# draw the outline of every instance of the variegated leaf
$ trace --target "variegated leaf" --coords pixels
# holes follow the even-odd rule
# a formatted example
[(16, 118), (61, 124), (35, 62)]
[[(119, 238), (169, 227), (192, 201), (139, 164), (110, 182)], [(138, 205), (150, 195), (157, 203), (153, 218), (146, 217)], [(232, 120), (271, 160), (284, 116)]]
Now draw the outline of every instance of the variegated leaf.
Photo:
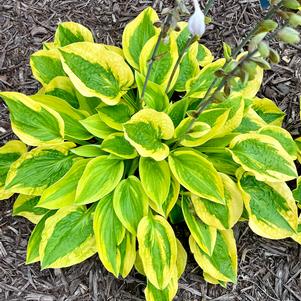
[(137, 235), (139, 246), (139, 252), (147, 279), (159, 290), (165, 289), (171, 281), (173, 273), (177, 273), (176, 267), (177, 249), (176, 237), (169, 223), (162, 217), (158, 215), (154, 216), (149, 215), (143, 218), (140, 222), (138, 228)]
[(174, 151), (172, 153), (169, 157), (169, 165), (172, 172), (175, 177), (180, 183), (184, 187), (191, 192), (201, 197), (209, 199), (211, 201), (223, 204), (225, 203), (224, 196), (224, 189), (222, 179), (213, 166), (213, 165), (198, 152), (192, 149), (186, 148), (182, 148)]
[(70, 206), (59, 210), (45, 221), (45, 225), (41, 237), (41, 242), (39, 248), (39, 253), (42, 269), (49, 268), (56, 268), (67, 267), (81, 262), (92, 256), (97, 252), (93, 230), (93, 222), (91, 210), (87, 210), (83, 207), (76, 207)]
[(152, 109), (144, 109), (133, 115), (131, 119), (123, 125), (125, 132), (125, 137), (136, 149), (140, 156), (145, 157), (150, 157), (158, 161), (164, 160), (168, 156), (169, 152), (169, 148), (162, 140), (166, 140), (171, 139), (174, 133), (174, 127), (172, 121), (167, 114), (162, 112), (158, 112)]

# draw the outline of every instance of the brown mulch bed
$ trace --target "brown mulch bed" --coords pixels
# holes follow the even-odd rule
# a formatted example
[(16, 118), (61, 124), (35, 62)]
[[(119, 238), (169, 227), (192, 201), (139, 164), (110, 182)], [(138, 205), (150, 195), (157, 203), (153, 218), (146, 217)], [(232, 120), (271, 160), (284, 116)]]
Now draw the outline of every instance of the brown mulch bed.
[[(145, 7), (153, 4), (160, 13), (171, 1), (102, 0), (0, 0), (0, 90), (8, 90), (21, 91), (28, 94), (37, 92), (38, 84), (33, 78), (29, 66), (29, 55), (41, 47), (41, 43), (52, 39), (57, 23), (68, 20), (79, 22), (93, 30), (97, 41), (112, 44), (120, 43), (123, 26)], [(144, 300), (143, 291), (145, 284), (143, 277), (134, 272), (126, 279), (116, 279), (104, 269), (96, 255), (83, 263), (70, 268), (40, 271), (38, 264), (25, 265), (27, 239), (33, 227), (31, 223), (22, 218), (11, 218), (13, 200), (1, 203), (0, 212), (0, 300), (34, 300), (38, 301), (67, 300)], [(301, 247), (291, 240), (272, 241), (261, 238), (252, 233), (246, 225), (242, 224), (235, 228), (239, 257), (239, 276), (237, 285), (229, 285), (227, 289), (206, 284), (202, 278), (202, 273), (193, 260), (191, 253), (186, 271), (180, 280), (179, 291), (176, 300), (216, 300), (224, 301), (231, 300), (266, 301), (275, 300), (288, 301), (301, 300)], [(266, 74), (264, 84), (260, 94), (274, 100), (287, 114), (285, 126), (294, 135), (300, 135), (299, 108), (298, 99), (301, 94), (301, 46), (290, 47), (274, 44), (281, 52), (282, 61)], [(208, 28), (203, 41), (216, 55), (221, 52), (221, 42), (226, 41), (234, 45), (238, 42), (241, 36), (246, 33), (262, 14), (257, 0), (216, 0), (216, 4), (211, 11), (214, 21)], [(0, 145), (13, 137), (9, 125), (8, 113), (3, 103), (0, 103)]]

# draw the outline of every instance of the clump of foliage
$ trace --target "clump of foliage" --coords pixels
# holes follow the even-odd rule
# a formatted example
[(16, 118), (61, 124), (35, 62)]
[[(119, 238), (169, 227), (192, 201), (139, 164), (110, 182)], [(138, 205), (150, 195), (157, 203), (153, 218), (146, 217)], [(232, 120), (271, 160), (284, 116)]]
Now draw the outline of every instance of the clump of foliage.
[[(10, 141), (0, 149), (0, 199), (7, 199), (15, 193), (19, 194), (14, 204), (13, 213), (27, 218), (36, 224), (28, 243), (27, 264), (40, 261), (42, 269), (66, 267), (83, 261), (97, 252), (105, 268), (116, 276), (126, 277), (134, 267), (147, 278), (146, 300), (172, 300), (177, 291), (178, 279), (185, 269), (187, 254), (181, 243), (176, 237), (171, 224), (185, 222), (190, 232), (189, 247), (201, 269), (206, 281), (224, 286), (229, 282), (237, 282), (237, 252), (232, 228), (238, 221), (246, 221), (255, 233), (266, 238), (279, 239), (290, 237), (301, 243), (297, 202), (301, 201), (299, 186), (293, 193), (286, 182), (297, 179), (298, 175), (294, 161), (300, 156), (300, 150), (290, 134), (281, 125), (285, 114), (270, 100), (256, 97), (263, 78), (263, 67), (268, 69), (269, 61), (277, 61), (278, 54), (262, 40), (271, 32), (287, 40), (287, 33), (275, 31), (277, 25), (267, 18), (255, 31), (247, 53), (233, 53), (228, 45), (224, 45), (225, 58), (215, 60), (210, 51), (191, 36), (186, 22), (165, 22), (160, 29), (156, 25), (159, 19), (153, 8), (147, 8), (124, 29), (122, 48), (95, 43), (91, 32), (83, 26), (72, 22), (61, 23), (57, 29), (53, 43), (45, 43), (43, 49), (33, 54), (30, 61), (33, 75), (43, 86), (37, 94), (30, 96), (15, 92), (0, 92), (1, 96), (9, 108), (12, 128), (21, 141)], [(278, 12), (280, 3), (270, 8)]]

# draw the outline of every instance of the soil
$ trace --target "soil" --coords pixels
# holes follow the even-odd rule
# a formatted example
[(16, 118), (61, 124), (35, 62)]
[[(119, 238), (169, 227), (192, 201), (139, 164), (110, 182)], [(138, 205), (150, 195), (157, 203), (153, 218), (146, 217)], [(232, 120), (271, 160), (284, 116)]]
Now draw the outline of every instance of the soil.
[[(0, 90), (20, 91), (28, 94), (35, 93), (39, 86), (32, 76), (29, 65), (29, 55), (41, 47), (41, 43), (52, 39), (57, 24), (62, 21), (72, 20), (87, 26), (93, 31), (97, 41), (112, 44), (120, 44), (122, 30), (127, 22), (132, 19), (148, 5), (153, 5), (159, 13), (170, 5), (170, 1), (106, 0), (0, 0)], [(0, 300), (34, 300), (39, 301), (70, 300), (144, 300), (143, 291), (145, 284), (145, 279), (133, 271), (127, 279), (116, 279), (105, 270), (96, 256), (74, 267), (62, 269), (51, 269), (40, 271), (39, 264), (25, 265), (27, 239), (34, 225), (22, 218), (12, 218), (12, 205), (14, 200), (2, 202), (0, 209)], [(235, 228), (239, 258), (239, 273), (237, 285), (229, 285), (226, 289), (205, 283), (202, 277), (201, 269), (197, 267), (190, 253), (187, 268), (179, 283), (179, 290), (175, 300), (213, 300), (226, 301), (230, 300), (261, 301), (279, 300), (284, 301), (301, 300), (301, 247), (291, 240), (272, 241), (264, 239), (256, 235), (243, 223)], [(294, 135), (300, 135), (299, 99), (301, 92), (301, 45), (289, 47), (271, 41), (272, 45), (280, 50), (282, 61), (270, 71), (266, 72), (264, 83), (259, 95), (272, 98), (287, 115), (284, 126)], [(218, 57), (223, 40), (235, 46), (241, 38), (263, 14), (257, 0), (216, 0), (213, 8), (210, 13), (213, 17), (213, 22), (208, 27), (203, 41)], [(13, 137), (9, 124), (9, 116), (4, 104), (0, 102), (0, 146)]]

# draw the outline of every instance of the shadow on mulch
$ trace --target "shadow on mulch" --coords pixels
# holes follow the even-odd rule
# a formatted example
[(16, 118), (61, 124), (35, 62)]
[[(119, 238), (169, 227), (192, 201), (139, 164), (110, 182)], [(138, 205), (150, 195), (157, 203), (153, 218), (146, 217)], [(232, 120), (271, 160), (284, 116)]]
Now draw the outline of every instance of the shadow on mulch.
[[(57, 23), (68, 20), (79, 22), (93, 30), (97, 41), (112, 44), (120, 43), (122, 30), (127, 22), (133, 18), (146, 6), (154, 4), (160, 13), (171, 1), (105, 0), (7, 0), (0, 3), (0, 90), (12, 90), (30, 94), (37, 91), (38, 83), (33, 79), (29, 66), (29, 55), (41, 47), (41, 43), (52, 39)], [(25, 265), (27, 239), (33, 227), (29, 222), (22, 218), (11, 218), (13, 200), (1, 203), (0, 212), (0, 300), (34, 300), (39, 301), (70, 300), (144, 300), (143, 291), (145, 284), (143, 277), (134, 272), (126, 279), (116, 279), (104, 269), (96, 255), (83, 263), (70, 268), (40, 271), (39, 264)], [(226, 301), (231, 300), (268, 301), (275, 300), (288, 301), (301, 300), (301, 250), (299, 245), (291, 240), (271, 241), (254, 235), (244, 223), (235, 228), (239, 258), (239, 273), (237, 285), (229, 285), (227, 289), (205, 283), (202, 277), (201, 269), (197, 267), (190, 253), (187, 268), (180, 281), (178, 294), (175, 300), (214, 300)], [(300, 135), (299, 108), (298, 98), (301, 94), (301, 46), (286, 47), (270, 42), (281, 51), (282, 62), (266, 73), (263, 87), (259, 95), (271, 98), (288, 114), (284, 126), (294, 135)], [(213, 23), (208, 26), (203, 42), (218, 56), (221, 50), (221, 42), (225, 41), (233, 45), (237, 44), (239, 37), (243, 36), (262, 15), (257, 0), (216, 0), (216, 4), (211, 12), (214, 17)], [(3, 103), (0, 103), (0, 145), (13, 137), (9, 124), (8, 113)]]

